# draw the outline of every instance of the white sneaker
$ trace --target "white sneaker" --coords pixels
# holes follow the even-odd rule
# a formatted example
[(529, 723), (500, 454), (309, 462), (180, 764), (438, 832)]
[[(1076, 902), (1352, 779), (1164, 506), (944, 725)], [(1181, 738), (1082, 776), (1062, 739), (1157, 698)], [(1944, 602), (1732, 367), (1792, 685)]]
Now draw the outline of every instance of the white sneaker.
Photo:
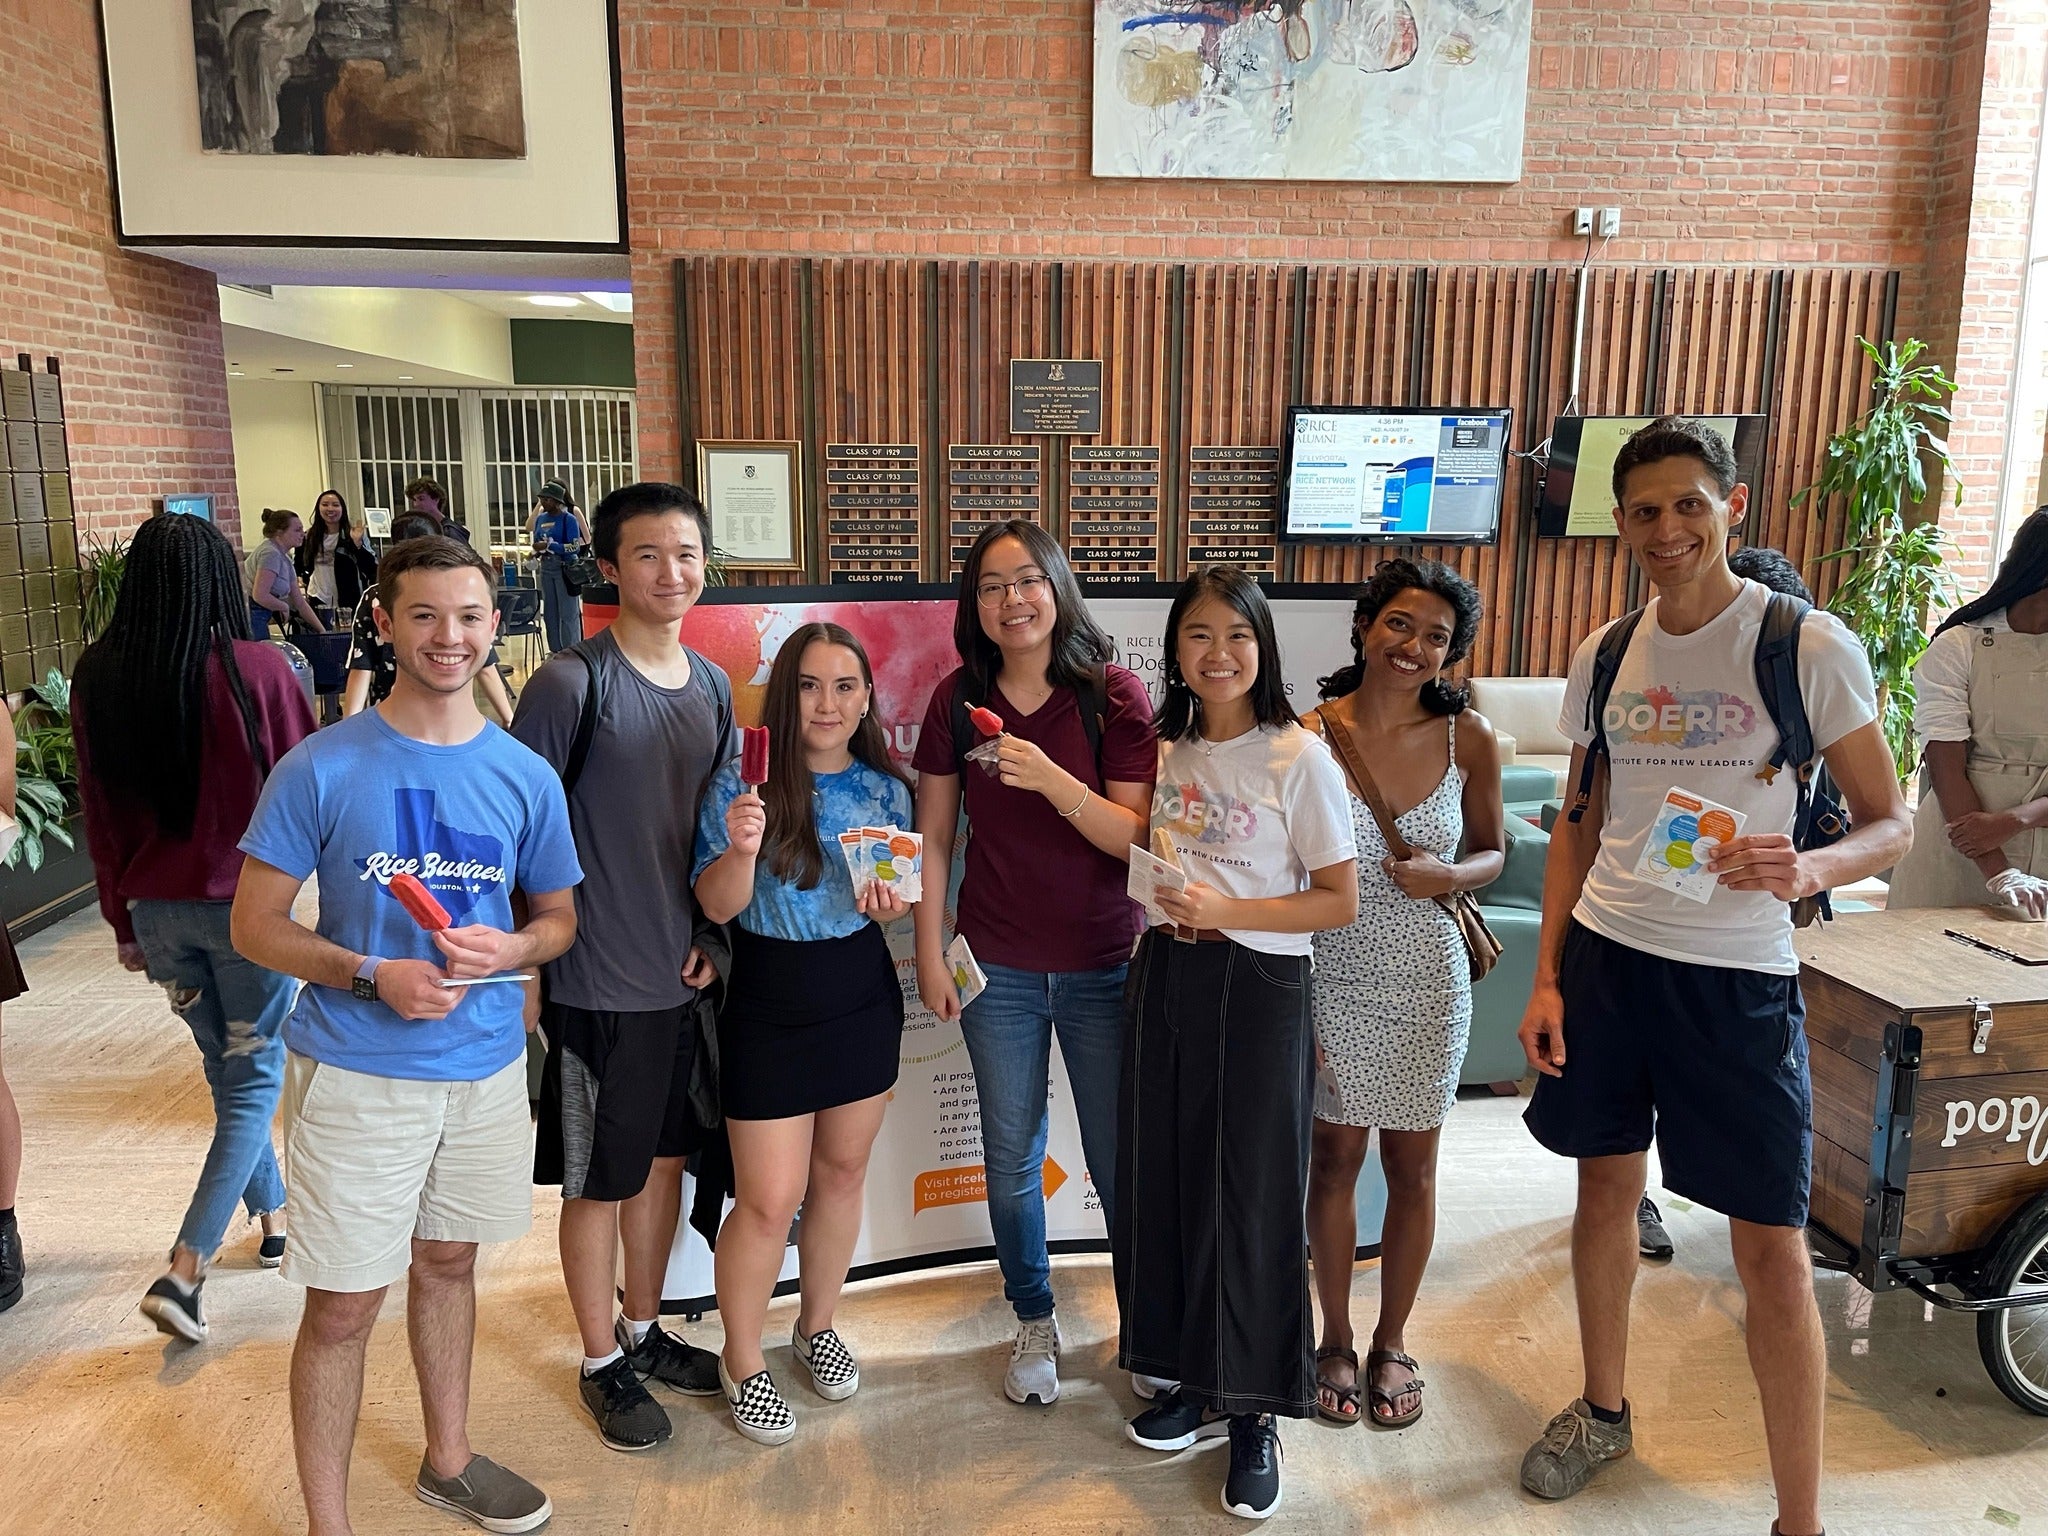
[(1012, 1346), (1012, 1354), (1004, 1385), (1005, 1395), (1015, 1403), (1049, 1406), (1058, 1400), (1060, 1393), (1058, 1366), (1062, 1344), (1056, 1318), (1049, 1314), (1046, 1318), (1021, 1321)]
[(1130, 1382), (1133, 1393), (1142, 1400), (1154, 1401), (1160, 1393), (1173, 1389), (1180, 1384), (1175, 1381), (1133, 1371), (1130, 1375)]

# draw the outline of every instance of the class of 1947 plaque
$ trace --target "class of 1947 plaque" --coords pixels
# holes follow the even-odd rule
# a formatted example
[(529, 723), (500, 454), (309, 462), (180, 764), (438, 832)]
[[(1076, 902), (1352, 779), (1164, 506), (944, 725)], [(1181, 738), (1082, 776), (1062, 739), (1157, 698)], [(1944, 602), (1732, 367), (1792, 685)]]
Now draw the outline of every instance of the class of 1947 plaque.
[(1010, 363), (1010, 432), (1020, 435), (1043, 434), (1098, 436), (1102, 430), (1103, 366), (1100, 360), (1058, 359), (1012, 359)]

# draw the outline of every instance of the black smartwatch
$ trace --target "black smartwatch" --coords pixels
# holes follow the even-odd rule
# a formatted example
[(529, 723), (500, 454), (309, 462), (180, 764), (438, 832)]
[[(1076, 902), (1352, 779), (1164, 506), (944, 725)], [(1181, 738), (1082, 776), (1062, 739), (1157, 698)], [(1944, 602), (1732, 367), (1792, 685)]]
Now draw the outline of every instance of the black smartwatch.
[(360, 1000), (373, 1002), (378, 999), (374, 978), (377, 968), (385, 961), (380, 957), (366, 957), (355, 973), (351, 986), (352, 997)]

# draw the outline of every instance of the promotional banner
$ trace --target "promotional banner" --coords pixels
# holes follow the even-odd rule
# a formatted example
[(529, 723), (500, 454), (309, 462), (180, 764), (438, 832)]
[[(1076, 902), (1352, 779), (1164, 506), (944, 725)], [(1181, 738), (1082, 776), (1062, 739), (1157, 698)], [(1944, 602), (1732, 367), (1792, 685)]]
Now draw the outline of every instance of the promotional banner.
[[(869, 1166), (865, 1225), (854, 1255), (853, 1277), (992, 1256), (974, 1079), (958, 1022), (945, 1023), (923, 1006), (916, 989), (913, 924), (905, 917), (887, 931), (906, 1003), (899, 1075)], [(954, 599), (810, 600), (792, 593), (774, 600), (740, 601), (729, 591), (707, 596), (683, 622), (683, 641), (719, 666), (731, 679), (739, 724), (759, 724), (770, 665), (785, 638), (813, 621), (838, 623), (859, 638), (875, 671), (876, 709), (895, 757), (907, 772), (933, 689), (959, 664), (953, 642)], [(1063, 1060), (1055, 1049), (1050, 1064), (1050, 1126), (1044, 1173), (1048, 1239), (1055, 1252), (1107, 1246), (1101, 1203), (1086, 1167)], [(1280, 599), (1273, 604), (1289, 694), (1298, 711), (1316, 702), (1316, 680), (1351, 659), (1348, 600)], [(1089, 611), (1116, 643), (1119, 661), (1143, 679), (1157, 702), (1164, 676), (1161, 640), (1170, 597), (1091, 598)], [(712, 1305), (712, 1254), (686, 1221), (680, 1229), (663, 1289), (665, 1308), (696, 1314)], [(1377, 1246), (1383, 1191), (1375, 1155), (1360, 1183), (1360, 1245)], [(963, 820), (945, 898), (950, 936), (967, 831)], [(796, 1276), (795, 1246), (785, 1258), (783, 1281)], [(682, 1206), (689, 1211), (695, 1195), (687, 1177)], [(606, 621), (602, 611), (590, 614), (591, 628)]]

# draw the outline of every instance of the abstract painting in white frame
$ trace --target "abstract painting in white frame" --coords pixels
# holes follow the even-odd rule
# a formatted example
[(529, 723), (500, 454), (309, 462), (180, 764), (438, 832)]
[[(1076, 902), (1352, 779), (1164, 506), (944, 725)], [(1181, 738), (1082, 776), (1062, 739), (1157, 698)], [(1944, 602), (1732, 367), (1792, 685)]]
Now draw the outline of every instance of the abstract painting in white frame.
[(1521, 176), (1532, 0), (1095, 0), (1093, 172), (1104, 177), (1511, 183)]

